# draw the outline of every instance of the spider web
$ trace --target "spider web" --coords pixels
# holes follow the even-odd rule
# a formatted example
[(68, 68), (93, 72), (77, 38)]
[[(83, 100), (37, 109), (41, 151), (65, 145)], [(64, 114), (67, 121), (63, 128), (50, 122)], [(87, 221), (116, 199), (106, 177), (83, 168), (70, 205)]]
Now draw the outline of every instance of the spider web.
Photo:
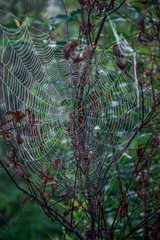
[[(25, 112), (28, 108), (35, 114), (35, 118), (38, 119), (37, 125), (39, 129), (43, 126), (43, 136), (40, 136), (35, 142), (35, 136), (31, 135), (22, 135), (24, 142), (21, 146), (15, 140), (14, 144), (24, 164), (37, 184), (41, 185), (42, 181), (40, 175), (42, 168), (50, 165), (54, 163), (56, 157), (61, 158), (61, 167), (58, 173), (52, 173), (61, 177), (55, 176), (54, 184), (57, 185), (55, 195), (62, 195), (61, 192), (65, 190), (65, 195), (72, 198), (71, 192), (73, 190), (83, 198), (84, 188), (88, 189), (88, 184), (97, 191), (102, 188), (100, 180), (102, 179), (107, 166), (108, 166), (113, 158), (134, 133), (142, 119), (142, 100), (136, 74), (136, 54), (131, 48), (124, 38), (120, 38), (117, 34), (115, 27), (110, 20), (111, 26), (119, 47), (125, 58), (130, 64), (128, 71), (128, 75), (117, 66), (115, 56), (104, 49), (99, 55), (95, 57), (91, 65), (91, 71), (89, 75), (89, 79), (84, 91), (84, 99), (83, 108), (85, 112), (86, 123), (84, 127), (86, 132), (84, 140), (89, 153), (90, 159), (94, 152), (97, 157), (91, 161), (89, 176), (90, 181), (86, 183), (86, 177), (81, 173), (77, 173), (76, 169), (77, 163), (75, 157), (75, 150), (72, 144), (72, 140), (67, 130), (70, 121), (70, 117), (73, 113), (74, 109), (74, 101), (76, 94), (76, 87), (72, 86), (68, 87), (68, 80), (74, 71), (71, 62), (64, 59), (63, 47), (51, 40), (49, 35), (42, 32), (28, 23), (22, 23), (20, 27), (16, 29), (9, 29), (1, 25), (1, 30), (3, 38), (3, 50), (1, 58), (1, 62), (3, 66), (3, 75), (1, 79), (2, 84), (3, 104), (5, 111), (17, 111)], [(144, 115), (147, 114), (150, 108), (150, 92), (145, 91), (144, 95), (145, 103)], [(79, 76), (84, 69), (87, 64), (87, 60), (80, 64)], [(106, 180), (114, 178), (114, 174), (110, 171)], [(40, 150), (40, 145), (43, 140), (43, 150)], [(83, 50), (83, 45), (78, 48)], [(77, 178), (82, 180), (77, 181)]]

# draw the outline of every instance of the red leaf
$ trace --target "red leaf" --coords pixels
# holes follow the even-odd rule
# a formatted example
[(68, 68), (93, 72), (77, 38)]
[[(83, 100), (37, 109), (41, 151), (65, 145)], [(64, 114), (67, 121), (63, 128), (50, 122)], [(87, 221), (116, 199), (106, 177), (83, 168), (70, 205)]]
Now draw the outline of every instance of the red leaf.
[(29, 109), (24, 110), (30, 114), (31, 112), (31, 110)]
[(51, 198), (52, 196), (52, 194), (50, 193), (44, 193), (44, 197), (47, 198)]
[(54, 191), (55, 190), (54, 185), (55, 184), (51, 183), (51, 189)]
[(157, 74), (156, 76), (156, 80), (160, 81), (160, 74)]
[(43, 126), (41, 126), (40, 131), (41, 136), (43, 133)]
[(112, 98), (112, 96), (108, 94), (103, 94), (103, 96), (110, 98)]
[(54, 179), (54, 178), (46, 175), (45, 170), (46, 172), (46, 167), (43, 167), (41, 173), (41, 179), (45, 181), (45, 182), (48, 181), (53, 181)]
[(19, 168), (23, 170), (24, 169), (24, 165), (18, 162), (16, 162), (15, 165), (19, 167)]
[(23, 209), (25, 203), (29, 196), (30, 195), (26, 195), (23, 200), (22, 203), (21, 208)]
[(48, 177), (47, 180), (49, 181), (53, 181), (55, 179), (52, 177)]
[(70, 123), (66, 131), (70, 132), (72, 128), (72, 124)]
[(84, 167), (87, 166), (91, 165), (90, 164), (90, 159), (87, 159), (87, 161), (83, 162)]
[(37, 127), (35, 127), (34, 131), (34, 135), (37, 136), (38, 136), (38, 134)]
[(7, 111), (5, 115), (11, 115), (15, 117), (16, 123), (19, 122), (23, 121), (22, 120), (25, 116), (25, 114), (20, 112), (21, 111), (15, 111), (17, 112), (13, 111), (8, 111), (8, 113)]
[(19, 131), (17, 135), (17, 142), (18, 144), (22, 144), (24, 142), (22, 138), (21, 137), (21, 132)]
[(87, 83), (89, 78), (87, 74), (85, 74), (85, 80), (83, 81), (82, 79), (82, 84), (85, 86)]
[(92, 155), (91, 159), (93, 160), (97, 158), (96, 157), (95, 152), (92, 152), (91, 156)]
[(42, 180), (46, 180), (47, 179), (47, 175), (45, 173), (46, 167), (43, 167), (41, 173), (41, 178)]
[(122, 70), (120, 71), (124, 71), (126, 69), (127, 63), (120, 62), (120, 60), (117, 61), (117, 66)]
[(43, 194), (43, 190), (46, 185), (46, 179), (44, 179), (41, 185), (41, 188), (40, 189)]
[(12, 139), (8, 138), (7, 137), (7, 136), (11, 136), (13, 138), (14, 137), (13, 133), (10, 132), (6, 132), (3, 137), (3, 139), (8, 141)]
[(21, 163), (17, 162), (14, 164), (16, 164), (16, 168), (18, 173), (20, 177), (24, 177), (25, 176), (24, 167)]
[(56, 171), (58, 171), (60, 167), (61, 163), (61, 162), (60, 158), (56, 158), (55, 161), (55, 165)]
[(142, 199), (143, 197), (143, 193), (142, 192), (138, 192), (138, 196)]
[(6, 115), (10, 115), (15, 116), (18, 114), (14, 111), (8, 111), (4, 114)]
[(135, 192), (136, 190), (139, 185), (139, 183), (137, 183), (134, 188)]
[(75, 50), (79, 42), (78, 41), (74, 41), (74, 42), (69, 41), (64, 47), (63, 50), (65, 59), (69, 60), (67, 59), (72, 58), (74, 58), (73, 53), (74, 55), (74, 50)]
[(83, 58), (79, 56), (81, 55), (79, 54), (73, 59), (74, 61), (74, 63), (79, 63), (83, 61)]
[(30, 124), (34, 124), (35, 122), (35, 117), (34, 113), (32, 114), (30, 114), (29, 117), (29, 122)]
[(40, 149), (43, 153), (44, 147), (44, 141), (42, 141), (40, 145)]
[(152, 111), (154, 111), (156, 109), (156, 105), (157, 101), (159, 98), (160, 97), (157, 97), (152, 101), (151, 106)]
[(88, 57), (89, 54), (92, 49), (92, 45), (90, 45), (87, 50), (84, 51), (83, 56), (84, 59)]
[(139, 149), (145, 144), (140, 144), (139, 146), (138, 144), (138, 149)]
[(19, 122), (21, 122), (25, 116), (25, 114), (20, 112), (21, 111), (16, 111), (16, 116), (15, 120), (16, 118), (16, 123)]

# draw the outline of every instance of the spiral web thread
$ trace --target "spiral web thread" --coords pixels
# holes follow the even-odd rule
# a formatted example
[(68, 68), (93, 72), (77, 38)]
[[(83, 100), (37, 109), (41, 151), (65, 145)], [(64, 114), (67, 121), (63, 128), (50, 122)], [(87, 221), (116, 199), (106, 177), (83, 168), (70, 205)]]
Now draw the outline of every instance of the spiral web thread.
[[(5, 111), (11, 110), (25, 112), (26, 109), (30, 109), (35, 115), (38, 120), (37, 125), (39, 129), (43, 125), (43, 135), (35, 141), (34, 135), (23, 135), (24, 143), (20, 145), (14, 142), (22, 161), (28, 169), (32, 177), (38, 185), (42, 183), (40, 173), (43, 166), (49, 166), (54, 162), (56, 157), (61, 158), (61, 166), (58, 173), (53, 171), (54, 179), (54, 183), (57, 187), (54, 195), (60, 196), (65, 195), (66, 200), (72, 198), (72, 194), (73, 190), (84, 200), (83, 192), (88, 188), (86, 181), (86, 177), (81, 173), (76, 173), (76, 162), (71, 138), (67, 130), (70, 120), (70, 115), (73, 111), (74, 101), (76, 89), (74, 86), (68, 88), (67, 79), (73, 74), (73, 69), (70, 61), (64, 59), (63, 46), (59, 46), (51, 40), (48, 34), (41, 32), (27, 23), (23, 23), (18, 29), (11, 30), (1, 25), (1, 31), (3, 35), (3, 51), (1, 59), (3, 66), (3, 75), (1, 79), (2, 83), (3, 101)], [(102, 187), (100, 180), (102, 178), (106, 168), (123, 144), (128, 141), (141, 121), (142, 116), (139, 112), (142, 103), (141, 96), (137, 81), (136, 70), (136, 55), (132, 50), (124, 39), (121, 40), (117, 34), (115, 27), (110, 20), (111, 27), (119, 45), (119, 48), (127, 60), (131, 62), (130, 72), (128, 76), (117, 66), (115, 56), (109, 54), (106, 50), (102, 51), (98, 58), (93, 60), (91, 67), (91, 71), (88, 82), (84, 90), (85, 100), (83, 108), (86, 112), (85, 138), (86, 146), (89, 152), (89, 157), (95, 152), (96, 158), (91, 161), (89, 173), (89, 183), (96, 193)], [(150, 94), (146, 92), (144, 97), (145, 103), (144, 115), (148, 113), (149, 107), (149, 100)], [(87, 61), (80, 63), (80, 68), (82, 73)], [(107, 178), (110, 182), (114, 175), (111, 171)], [(40, 150), (40, 145), (43, 139), (43, 150)], [(96, 93), (96, 101), (92, 96)], [(93, 109), (98, 113), (94, 114)], [(106, 189), (109, 188), (109, 182)], [(59, 180), (57, 175), (60, 175)]]

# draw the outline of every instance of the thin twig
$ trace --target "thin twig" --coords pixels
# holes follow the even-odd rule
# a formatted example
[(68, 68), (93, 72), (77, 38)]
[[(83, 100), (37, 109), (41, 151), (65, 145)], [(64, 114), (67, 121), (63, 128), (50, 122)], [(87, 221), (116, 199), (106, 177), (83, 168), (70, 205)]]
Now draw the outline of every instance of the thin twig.
[(63, 0), (61, 0), (63, 6), (65, 11), (66, 17), (66, 21), (67, 33), (68, 43), (70, 40), (69, 27), (68, 21), (69, 23), (68, 16), (68, 12), (66, 8), (65, 4)]

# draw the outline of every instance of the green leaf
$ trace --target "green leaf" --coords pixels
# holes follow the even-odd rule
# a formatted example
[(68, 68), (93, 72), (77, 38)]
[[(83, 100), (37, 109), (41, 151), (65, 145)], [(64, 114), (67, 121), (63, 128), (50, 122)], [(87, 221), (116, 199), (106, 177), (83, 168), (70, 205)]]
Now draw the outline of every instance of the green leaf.
[(17, 29), (19, 28), (15, 25), (13, 24), (0, 24), (4, 27), (10, 29)]

